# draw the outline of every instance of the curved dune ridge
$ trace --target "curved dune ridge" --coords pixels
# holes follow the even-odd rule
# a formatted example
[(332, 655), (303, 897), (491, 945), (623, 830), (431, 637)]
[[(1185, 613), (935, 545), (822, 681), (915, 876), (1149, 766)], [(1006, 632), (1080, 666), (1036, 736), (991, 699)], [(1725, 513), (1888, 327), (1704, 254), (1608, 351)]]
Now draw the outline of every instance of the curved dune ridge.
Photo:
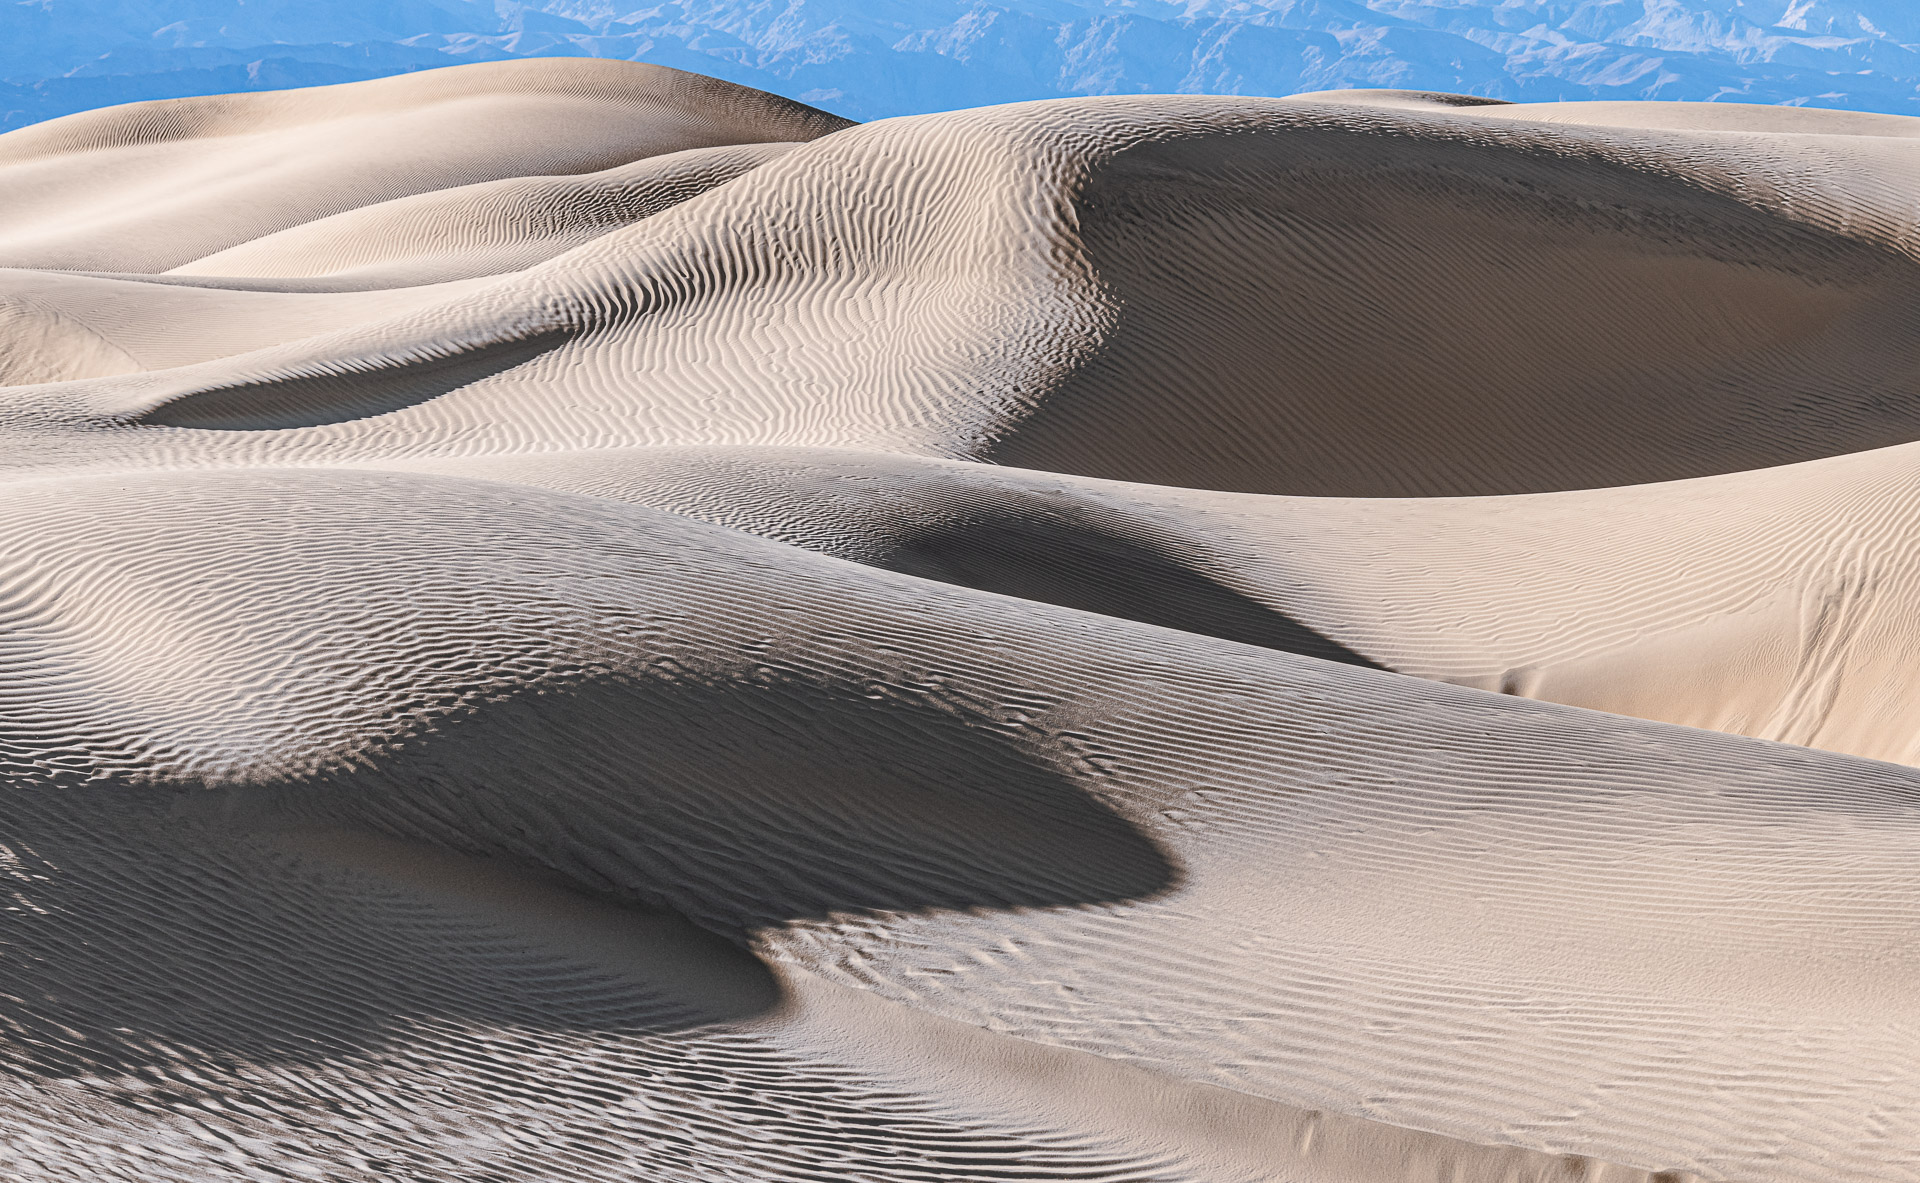
[(468, 66), (349, 86), (114, 107), (0, 136), (0, 887), (0, 1173), (18, 1179), (961, 1180), (1618, 1183), (1920, 1180), (1920, 892), (1920, 224), (1920, 120), (1794, 109), (1611, 103), (1526, 106), (1408, 92), (1058, 100), (854, 125), (787, 100), (656, 67), (570, 58)]

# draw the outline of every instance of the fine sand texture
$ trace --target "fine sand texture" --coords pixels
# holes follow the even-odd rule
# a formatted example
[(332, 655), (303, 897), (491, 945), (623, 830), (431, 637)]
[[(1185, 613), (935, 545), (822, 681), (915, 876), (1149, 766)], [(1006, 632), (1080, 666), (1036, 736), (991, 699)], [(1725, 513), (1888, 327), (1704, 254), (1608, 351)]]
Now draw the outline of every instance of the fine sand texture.
[(865, 124), (658, 66), (568, 59), (475, 65), (325, 89), (137, 103), (0, 135), (0, 1178), (28, 1180), (631, 1181), (635, 1183), (1915, 1183), (1920, 1180), (1920, 193), (1920, 119), (1798, 109), (1617, 103), (1522, 106), (1412, 92), (1062, 99)]

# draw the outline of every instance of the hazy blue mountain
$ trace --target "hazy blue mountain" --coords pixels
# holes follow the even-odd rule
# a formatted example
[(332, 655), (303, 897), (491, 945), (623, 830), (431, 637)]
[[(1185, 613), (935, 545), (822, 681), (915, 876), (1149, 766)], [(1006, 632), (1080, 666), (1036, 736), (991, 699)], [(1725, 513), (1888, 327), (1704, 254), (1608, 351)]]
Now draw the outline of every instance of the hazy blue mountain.
[(791, 96), (861, 119), (1055, 95), (1176, 92), (1274, 94), (1360, 85), (1471, 92), (1510, 99), (1647, 98), (1793, 103), (1920, 113), (1920, 0), (1093, 0), (702, 0), (634, 6), (633, 0), (223, 0), (29, 0), (0, 7), (0, 127), (12, 127), (76, 110), (135, 99), (347, 81), (459, 62), (536, 55), (587, 55), (649, 61), (707, 73)]

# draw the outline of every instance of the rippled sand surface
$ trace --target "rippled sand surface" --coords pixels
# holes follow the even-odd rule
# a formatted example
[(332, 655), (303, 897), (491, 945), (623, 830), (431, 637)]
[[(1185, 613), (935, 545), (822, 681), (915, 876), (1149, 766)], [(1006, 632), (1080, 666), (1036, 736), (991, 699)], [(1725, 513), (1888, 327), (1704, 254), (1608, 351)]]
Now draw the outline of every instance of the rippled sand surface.
[(0, 135), (0, 1175), (25, 1180), (1075, 1180), (1234, 1183), (1863, 1183), (1920, 1176), (1920, 443), (1920, 119), (1809, 110), (1667, 104), (1520, 106), (1405, 92), (1066, 99), (854, 125), (783, 99), (656, 67), (575, 59), (479, 65), (318, 90), (140, 103)]

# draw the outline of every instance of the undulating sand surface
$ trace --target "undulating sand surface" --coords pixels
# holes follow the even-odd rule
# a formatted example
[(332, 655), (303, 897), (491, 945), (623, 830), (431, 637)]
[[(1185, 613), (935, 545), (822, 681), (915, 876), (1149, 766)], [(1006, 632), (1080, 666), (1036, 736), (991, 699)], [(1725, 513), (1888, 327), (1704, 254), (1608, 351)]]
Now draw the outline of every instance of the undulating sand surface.
[(335, 88), (135, 104), (0, 135), (0, 1177), (27, 1180), (1098, 1180), (1113, 1183), (1858, 1183), (1920, 1179), (1920, 200), (1920, 119), (1798, 109), (1617, 103), (1520, 106), (1405, 92), (1056, 100), (856, 125), (779, 98), (660, 68), (572, 58), (469, 66)]

